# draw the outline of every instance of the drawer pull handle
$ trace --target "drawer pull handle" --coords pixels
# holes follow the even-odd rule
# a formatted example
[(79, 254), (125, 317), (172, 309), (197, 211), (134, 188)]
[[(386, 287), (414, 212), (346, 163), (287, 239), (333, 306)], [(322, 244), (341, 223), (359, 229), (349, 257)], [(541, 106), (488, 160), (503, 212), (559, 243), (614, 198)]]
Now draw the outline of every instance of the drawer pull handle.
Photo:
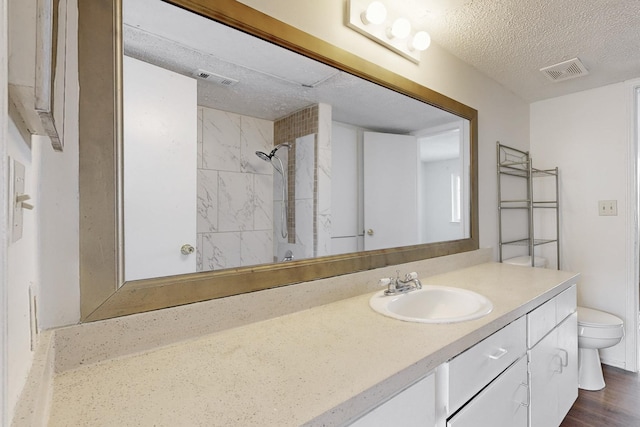
[(493, 360), (497, 360), (501, 358), (508, 353), (508, 350), (504, 349), (505, 348), (500, 348), (495, 354), (491, 355), (489, 355), (489, 358)]

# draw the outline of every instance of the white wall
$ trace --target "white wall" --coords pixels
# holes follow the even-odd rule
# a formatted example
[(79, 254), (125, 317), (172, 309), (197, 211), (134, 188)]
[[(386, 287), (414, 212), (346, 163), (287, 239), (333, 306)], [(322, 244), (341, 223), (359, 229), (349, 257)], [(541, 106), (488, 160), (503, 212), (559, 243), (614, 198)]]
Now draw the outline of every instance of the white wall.
[[(27, 377), (33, 355), (31, 348), (30, 305), (30, 288), (35, 296), (38, 281), (37, 230), (35, 211), (23, 210), (23, 233), (21, 239), (11, 244), (11, 231), (8, 232), (8, 301), (7, 314), (9, 327), (8, 332), (8, 392), (8, 408), (12, 412)], [(34, 176), (36, 171), (32, 164), (32, 154), (28, 146), (19, 133), (13, 122), (9, 119), (8, 132), (8, 149), (9, 161), (17, 161), (25, 166), (25, 193), (33, 197), (29, 202), (37, 206), (38, 198)], [(7, 204), (11, 210), (11, 203)]]
[[(538, 102), (531, 105), (531, 156), (538, 168), (559, 166), (561, 214), (560, 227), (562, 269), (581, 272), (581, 279), (578, 285), (578, 303), (582, 305), (608, 311), (625, 320), (627, 338), (620, 344), (602, 352), (603, 362), (634, 370), (633, 339), (628, 339), (637, 333), (630, 328), (637, 306), (637, 296), (628, 293), (635, 286), (632, 273), (636, 261), (633, 256), (633, 195), (631, 135), (632, 121), (630, 112), (632, 87), (627, 83), (620, 83), (587, 91)], [(617, 200), (618, 216), (598, 216), (598, 200)]]
[(240, 0), (241, 2), (337, 46), (474, 108), (479, 111), (479, 191), (480, 247), (494, 247), (494, 258), (497, 259), (497, 194), (495, 146), (496, 140), (518, 148), (529, 149), (529, 105), (497, 83), (433, 43), (423, 54), (420, 66), (416, 65), (352, 30), (344, 26), (344, 0), (325, 0), (321, 2), (306, 2), (302, 9), (296, 0), (275, 0), (267, 2), (260, 0)]
[[(5, 45), (7, 27), (5, 21), (1, 26), (0, 71), (0, 138), (4, 147), (0, 151), (2, 166), (2, 186), (3, 211), (0, 221), (4, 227), (6, 210), (10, 204), (3, 193), (8, 187), (4, 173), (8, 155), (18, 160), (26, 166), (26, 187), (36, 208), (32, 211), (25, 211), (23, 239), (5, 248), (3, 229), (0, 233), (0, 256), (3, 278), (0, 282), (8, 299), (8, 306), (1, 307), (7, 353), (3, 353), (3, 402), (6, 398), (6, 408), (2, 407), (3, 423), (11, 420), (15, 405), (22, 390), (32, 361), (30, 309), (29, 288), (38, 302), (38, 320), (41, 328), (76, 323), (79, 317), (78, 246), (78, 137), (77, 126), (78, 108), (77, 68), (76, 3), (70, 0), (67, 12), (68, 30), (66, 39), (68, 56), (65, 62), (68, 82), (65, 95), (65, 153), (55, 153), (47, 137), (32, 137), (30, 149), (7, 115), (6, 104), (7, 75), (5, 68), (8, 54), (11, 67), (9, 74), (11, 83), (28, 84), (33, 80), (35, 27), (35, 1), (11, 0), (11, 48)], [(7, 1), (3, 0), (0, 4), (4, 10)]]
[(8, 166), (7, 158), (8, 96), (8, 50), (7, 45), (8, 33), (7, 4), (6, 0), (0, 0), (0, 201), (1, 205), (0, 210), (0, 425), (7, 425), (10, 418), (8, 407), (8, 351), (8, 315), (7, 298), (9, 281), (8, 280), (8, 257), (7, 253), (8, 239), (7, 225), (8, 221), (8, 196), (7, 192)]

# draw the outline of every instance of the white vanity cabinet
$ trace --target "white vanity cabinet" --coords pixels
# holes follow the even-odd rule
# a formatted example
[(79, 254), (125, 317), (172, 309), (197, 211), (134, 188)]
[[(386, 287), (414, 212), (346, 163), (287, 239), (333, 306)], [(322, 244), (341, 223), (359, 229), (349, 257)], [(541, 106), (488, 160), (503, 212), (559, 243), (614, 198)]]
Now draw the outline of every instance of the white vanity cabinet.
[(530, 427), (558, 427), (578, 396), (578, 359), (577, 334), (576, 290), (573, 286), (527, 315), (528, 323), (529, 349), (528, 353), (529, 363), (531, 400), (530, 409)]
[(387, 401), (366, 414), (350, 425), (353, 427), (386, 427), (390, 426), (415, 427), (435, 426), (435, 375), (432, 373), (410, 386)]
[(431, 374), (406, 389), (354, 422), (351, 426), (362, 427), (388, 426), (487, 427), (505, 426), (512, 427), (558, 427), (577, 397), (578, 391), (576, 289), (575, 285), (486, 338), (439, 367)]

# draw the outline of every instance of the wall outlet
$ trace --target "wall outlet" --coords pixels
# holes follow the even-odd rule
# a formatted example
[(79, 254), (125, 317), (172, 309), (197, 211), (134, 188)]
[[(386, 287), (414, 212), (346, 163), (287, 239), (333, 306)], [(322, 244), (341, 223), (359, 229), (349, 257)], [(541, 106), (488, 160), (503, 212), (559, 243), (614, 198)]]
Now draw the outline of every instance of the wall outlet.
[(617, 216), (617, 200), (602, 200), (598, 202), (599, 216)]

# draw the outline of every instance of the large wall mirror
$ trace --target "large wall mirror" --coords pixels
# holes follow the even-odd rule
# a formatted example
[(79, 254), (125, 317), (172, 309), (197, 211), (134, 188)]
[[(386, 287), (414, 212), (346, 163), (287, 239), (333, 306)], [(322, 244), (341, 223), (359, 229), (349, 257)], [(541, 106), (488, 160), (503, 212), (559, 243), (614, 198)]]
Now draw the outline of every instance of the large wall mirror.
[(82, 321), (103, 319), (475, 249), (478, 245), (477, 196), (477, 111), (233, 1), (206, 1), (104, 0), (79, 4), (80, 106), (81, 295)]

